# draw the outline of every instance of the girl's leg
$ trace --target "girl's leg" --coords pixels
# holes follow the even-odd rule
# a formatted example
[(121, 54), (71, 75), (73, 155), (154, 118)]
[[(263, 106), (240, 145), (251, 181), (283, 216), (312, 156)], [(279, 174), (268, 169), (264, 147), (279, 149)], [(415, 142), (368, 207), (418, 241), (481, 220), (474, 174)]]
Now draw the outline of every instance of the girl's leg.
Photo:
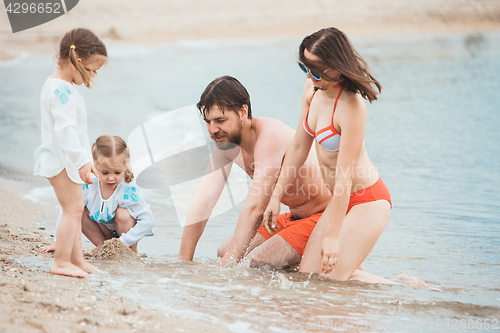
[[(131, 216), (127, 209), (119, 206), (115, 212), (115, 223), (116, 231), (120, 237), (123, 233), (126, 233), (132, 228), (136, 225), (137, 221)], [(137, 243), (136, 243), (132, 245), (131, 244), (130, 249), (137, 253)]]
[(92, 255), (96, 255), (100, 250), (105, 240), (111, 238), (111, 232), (105, 227), (101, 229), (101, 224), (94, 221), (89, 217), (89, 212), (87, 208), (85, 208), (81, 219), (82, 225), (82, 232), (92, 243), (96, 247), (89, 253)]
[[(72, 182), (67, 175), (65, 168), (60, 174), (49, 179), (49, 181), (53, 187), (63, 211), (63, 215), (57, 230), (57, 241), (55, 244), (55, 253), (54, 262), (51, 268), (51, 273), (76, 277), (86, 277), (90, 275), (87, 272), (76, 266), (73, 260), (79, 255), (76, 253), (72, 254), (75, 250), (75, 244), (80, 234), (80, 221), (83, 209), (83, 198), (81, 185)], [(80, 250), (81, 259), (83, 260), (83, 255)]]
[(82, 231), (81, 219), (79, 219), (78, 222), (77, 236), (75, 242), (73, 246), (73, 250), (71, 256), (71, 262), (76, 266), (89, 273), (98, 272), (103, 272), (93, 265), (84, 260), (83, 253), (82, 244), (81, 229)]
[(94, 243), (96, 246), (93, 250), (90, 251), (90, 255), (95, 256), (99, 253), (101, 249), (104, 244), (104, 240), (108, 240), (113, 238), (110, 228), (109, 230), (104, 224), (100, 223), (96, 223), (98, 228), (100, 229), (100, 231), (104, 237), (104, 238), (103, 242), (99, 245), (98, 245)]
[[(390, 204), (385, 200), (379, 200), (354, 206), (345, 217), (339, 237), (340, 253), (334, 270), (327, 274), (334, 279), (344, 281), (348, 280), (351, 276), (367, 257), (385, 228), (390, 216)], [(302, 262), (299, 270), (303, 272), (318, 272), (321, 266), (322, 256), (321, 251), (323, 236), (326, 232), (329, 220), (324, 219), (320, 219), (312, 233), (305, 250)], [(328, 216), (326, 210), (323, 216)]]

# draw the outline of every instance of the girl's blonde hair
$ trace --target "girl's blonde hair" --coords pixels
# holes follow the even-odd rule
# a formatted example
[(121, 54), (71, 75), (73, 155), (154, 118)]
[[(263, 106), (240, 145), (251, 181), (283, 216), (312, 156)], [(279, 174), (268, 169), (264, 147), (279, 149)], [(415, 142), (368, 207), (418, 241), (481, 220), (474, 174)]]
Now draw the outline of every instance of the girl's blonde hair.
[(118, 136), (103, 135), (98, 137), (96, 141), (92, 146), (92, 154), (95, 165), (102, 163), (105, 158), (111, 158), (123, 155), (125, 166), (126, 164), (125, 179), (125, 183), (130, 183), (134, 177), (128, 166), (130, 159), (130, 155), (128, 147), (126, 143), (123, 139)]
[(107, 57), (107, 51), (103, 42), (90, 30), (82, 28), (78, 28), (67, 32), (61, 41), (58, 57), (58, 62), (69, 59), (71, 63), (80, 73), (87, 88), (91, 87), (92, 80), (91, 75), (84, 67), (83, 64), (89, 62), (94, 55), (101, 55)]

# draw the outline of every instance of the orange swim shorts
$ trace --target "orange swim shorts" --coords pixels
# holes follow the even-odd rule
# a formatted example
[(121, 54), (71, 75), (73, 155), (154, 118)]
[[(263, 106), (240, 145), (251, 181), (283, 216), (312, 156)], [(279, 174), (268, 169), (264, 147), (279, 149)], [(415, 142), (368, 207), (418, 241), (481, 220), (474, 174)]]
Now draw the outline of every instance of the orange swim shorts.
[[(321, 212), (305, 218), (293, 220), (291, 213), (287, 213), (279, 214), (277, 218), (278, 232), (273, 234), (273, 235), (277, 234), (281, 236), (302, 256), (306, 245), (309, 238), (317, 222), (323, 213)], [(258, 231), (266, 240), (272, 237), (267, 233), (262, 224), (261, 225)]]
[[(286, 213), (278, 215), (277, 220), (278, 227), (278, 232), (273, 234), (273, 236), (277, 234), (281, 236), (302, 256), (308, 240), (316, 224), (323, 212), (320, 212), (305, 218), (293, 220), (291, 218), (291, 213)], [(380, 177), (379, 178), (376, 183), (368, 187), (350, 195), (350, 199), (346, 215), (348, 214), (352, 207), (356, 205), (379, 200), (387, 200), (392, 206), (391, 197), (388, 189)], [(266, 240), (272, 237), (267, 233), (262, 224), (258, 230), (258, 231)]]

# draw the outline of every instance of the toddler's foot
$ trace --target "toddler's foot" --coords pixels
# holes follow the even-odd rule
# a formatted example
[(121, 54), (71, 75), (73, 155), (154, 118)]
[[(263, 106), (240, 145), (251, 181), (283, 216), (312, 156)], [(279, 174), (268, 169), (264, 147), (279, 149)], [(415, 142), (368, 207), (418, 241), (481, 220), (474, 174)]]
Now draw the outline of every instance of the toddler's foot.
[(100, 251), (102, 247), (101, 245), (101, 247), (97, 247), (90, 251), (90, 255), (92, 256), (96, 256)]
[(46, 246), (41, 249), (40, 252), (41, 253), (47, 252), (45, 253), (47, 253), (55, 251), (55, 244), (47, 246)]
[(89, 274), (78, 267), (70, 263), (60, 264), (56, 264), (56, 262), (54, 262), (50, 270), (52, 274), (62, 275), (66, 276), (83, 278), (91, 276)]

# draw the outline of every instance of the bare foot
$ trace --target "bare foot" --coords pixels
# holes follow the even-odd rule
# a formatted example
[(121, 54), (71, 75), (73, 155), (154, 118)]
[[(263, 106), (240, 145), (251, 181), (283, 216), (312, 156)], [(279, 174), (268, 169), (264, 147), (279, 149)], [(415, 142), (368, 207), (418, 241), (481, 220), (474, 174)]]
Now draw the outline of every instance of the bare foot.
[(418, 278), (413, 277), (411, 278), (407, 276), (404, 274), (400, 274), (393, 279), (396, 280), (400, 283), (405, 285), (405, 286), (417, 288), (426, 288), (434, 290), (440, 290), (432, 287), (429, 287), (424, 281)]
[(407, 283), (410, 279), (407, 275), (403, 274), (400, 274), (398, 275), (392, 279), (395, 280), (399, 283), (403, 284)]
[(92, 256), (96, 256), (100, 251), (102, 247), (102, 246), (98, 247), (97, 247), (90, 251), (90, 255)]
[(418, 278), (412, 278), (407, 284), (406, 282), (406, 286), (417, 288), (429, 288), (427, 284), (422, 280)]
[(55, 251), (55, 243), (52, 245), (46, 246), (41, 249), (40, 252), (41, 253), (47, 252), (45, 253), (47, 253)]
[(77, 277), (82, 278), (89, 277), (90, 275), (78, 267), (70, 263), (60, 264), (56, 264), (56, 262), (54, 262), (50, 270), (50, 272), (54, 274), (68, 276), (73, 277)]
[[(355, 270), (355, 272), (349, 277), (348, 281), (358, 281), (370, 283), (391, 284), (397, 284), (397, 282), (381, 277), (378, 276), (368, 272), (360, 270)], [(333, 275), (334, 270), (331, 271), (325, 274), (324, 272), (320, 272), (320, 275), (324, 275), (330, 277)]]
[(80, 263), (76, 263), (75, 265), (84, 271), (88, 273), (94, 273), (99, 272), (103, 273), (103, 271), (99, 269), (95, 266), (91, 264), (84, 260)]

